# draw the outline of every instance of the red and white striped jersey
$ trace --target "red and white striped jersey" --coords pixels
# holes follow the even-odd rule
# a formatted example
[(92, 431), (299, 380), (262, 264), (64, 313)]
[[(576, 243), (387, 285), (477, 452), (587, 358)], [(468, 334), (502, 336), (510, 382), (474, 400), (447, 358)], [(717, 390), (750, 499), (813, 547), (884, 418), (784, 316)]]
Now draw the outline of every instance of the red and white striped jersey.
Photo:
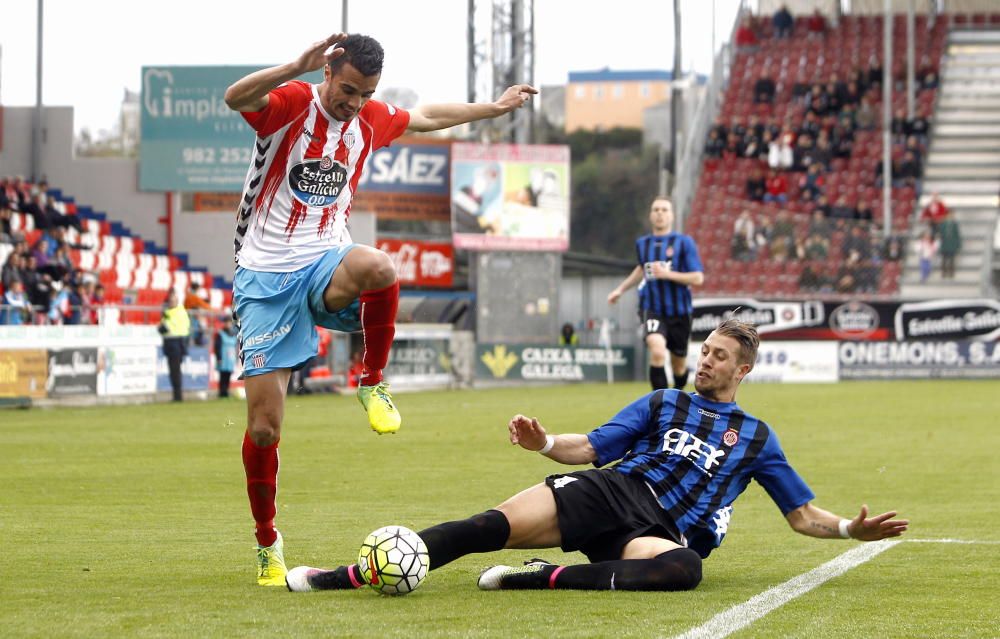
[(388, 145), (404, 132), (409, 123), (409, 112), (385, 103), (369, 100), (356, 117), (347, 122), (338, 121), (326, 113), (320, 102), (317, 85), (292, 80), (270, 92), (268, 107), (258, 112), (243, 112), (243, 117), (257, 133), (252, 161), (248, 171), (238, 212), (235, 242), (236, 262), (240, 267), (267, 272), (289, 272), (308, 266), (331, 248), (352, 242), (346, 226), (352, 201), (366, 160), (374, 150)]

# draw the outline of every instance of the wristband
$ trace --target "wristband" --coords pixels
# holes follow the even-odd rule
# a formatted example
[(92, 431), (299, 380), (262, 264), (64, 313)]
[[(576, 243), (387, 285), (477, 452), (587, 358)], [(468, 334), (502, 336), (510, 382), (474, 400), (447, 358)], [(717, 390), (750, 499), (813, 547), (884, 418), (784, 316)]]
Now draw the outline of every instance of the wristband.
[(842, 538), (850, 538), (851, 536), (848, 527), (850, 520), (846, 519), (841, 519), (839, 523), (839, 533)]
[(555, 441), (554, 437), (550, 435), (546, 435), (546, 442), (544, 446), (537, 452), (540, 454), (545, 454), (549, 452), (553, 448)]

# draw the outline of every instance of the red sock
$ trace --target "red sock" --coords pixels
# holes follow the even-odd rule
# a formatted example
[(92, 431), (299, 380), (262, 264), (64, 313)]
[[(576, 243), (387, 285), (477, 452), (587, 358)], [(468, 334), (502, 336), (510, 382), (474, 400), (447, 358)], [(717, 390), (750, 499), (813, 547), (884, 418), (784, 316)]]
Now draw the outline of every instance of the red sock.
[(362, 291), (360, 298), (360, 313), (364, 343), (364, 350), (362, 358), (364, 370), (360, 380), (361, 385), (369, 386), (377, 384), (382, 380), (382, 370), (386, 366), (395, 331), (395, 321), (398, 307), (399, 293), (399, 285), (398, 281), (383, 289)]
[(247, 478), (247, 491), (253, 516), (256, 523), (255, 532), (258, 544), (262, 546), (271, 546), (278, 536), (274, 526), (276, 485), (279, 465), (278, 442), (266, 447), (257, 447), (246, 432), (244, 438), (242, 448), (242, 456)]

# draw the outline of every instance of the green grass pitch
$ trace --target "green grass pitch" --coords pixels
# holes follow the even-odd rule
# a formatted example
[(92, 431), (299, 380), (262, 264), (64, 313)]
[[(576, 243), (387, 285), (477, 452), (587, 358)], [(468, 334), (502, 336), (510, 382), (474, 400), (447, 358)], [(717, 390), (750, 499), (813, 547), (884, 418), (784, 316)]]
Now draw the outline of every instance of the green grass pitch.
[[(688, 593), (480, 592), (474, 584), (481, 568), (494, 563), (516, 563), (537, 555), (565, 563), (583, 559), (557, 551), (514, 551), (466, 557), (430, 574), (419, 590), (403, 598), (382, 597), (369, 590), (299, 594), (254, 585), (252, 528), (240, 455), (246, 404), (233, 400), (165, 405), (0, 412), (3, 457), (0, 529), (5, 549), (0, 632), (5, 637), (648, 637), (675, 636), (773, 586), (821, 565), (859, 542), (814, 540), (793, 533), (760, 487), (753, 483), (736, 505), (727, 541), (705, 562), (703, 584)], [(993, 544), (902, 543), (778, 609), (734, 635), (741, 637), (992, 637), (1000, 635), (997, 595), (1000, 590), (1000, 466), (997, 461), (1000, 396), (996, 382), (876, 382), (829, 385), (745, 385), (737, 396), (743, 408), (774, 426), (791, 461), (817, 494), (816, 504), (848, 517), (865, 501), (876, 512), (894, 508), (911, 520), (910, 538), (985, 541)], [(277, 523), (285, 536), (288, 565), (333, 565), (354, 560), (364, 535), (381, 525), (400, 524), (416, 529), (480, 512), (564, 467), (508, 444), (505, 423), (516, 411), (538, 417), (551, 433), (586, 432), (647, 389), (639, 383), (398, 394), (405, 425), (397, 436), (375, 436), (354, 397), (290, 397), (281, 449)]]

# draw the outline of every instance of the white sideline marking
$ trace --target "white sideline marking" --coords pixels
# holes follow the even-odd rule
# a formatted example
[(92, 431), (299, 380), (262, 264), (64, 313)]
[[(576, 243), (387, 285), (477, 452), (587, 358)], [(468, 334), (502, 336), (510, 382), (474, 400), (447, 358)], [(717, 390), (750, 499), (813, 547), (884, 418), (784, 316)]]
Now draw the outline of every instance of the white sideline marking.
[(704, 624), (679, 635), (678, 639), (704, 639), (724, 637), (747, 626), (791, 600), (867, 561), (902, 541), (898, 540), (884, 541), (861, 544), (812, 570), (789, 580), (753, 597), (745, 602), (716, 615)]
[(911, 543), (985, 544), (989, 545), (1000, 544), (997, 540), (967, 540), (945, 538), (941, 539), (913, 539), (872, 542), (855, 547), (830, 561), (808, 572), (793, 578), (715, 616), (704, 624), (677, 636), (678, 639), (722, 638), (747, 626), (777, 608), (822, 584), (873, 558), (888, 549), (904, 541)]

